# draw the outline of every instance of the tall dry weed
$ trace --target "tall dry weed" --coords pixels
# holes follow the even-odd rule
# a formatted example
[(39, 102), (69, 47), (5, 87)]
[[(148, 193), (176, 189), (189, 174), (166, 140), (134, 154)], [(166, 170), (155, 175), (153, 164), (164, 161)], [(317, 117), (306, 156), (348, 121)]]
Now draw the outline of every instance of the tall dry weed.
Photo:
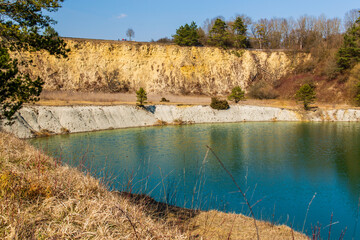
[(100, 239), (185, 239), (186, 235), (176, 226), (156, 221), (144, 211), (142, 206), (131, 203), (128, 199), (107, 190), (100, 182), (89, 175), (85, 175), (73, 168), (56, 164), (54, 160), (30, 146), (26, 142), (4, 133), (0, 133), (0, 200), (0, 239), (7, 239)]

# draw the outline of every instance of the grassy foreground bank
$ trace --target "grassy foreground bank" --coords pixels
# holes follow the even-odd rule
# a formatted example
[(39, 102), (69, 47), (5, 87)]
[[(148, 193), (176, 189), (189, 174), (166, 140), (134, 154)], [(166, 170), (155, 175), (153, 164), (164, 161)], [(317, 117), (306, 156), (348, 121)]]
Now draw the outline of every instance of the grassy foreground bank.
[[(150, 198), (108, 191), (101, 181), (72, 168), (65, 166), (31, 146), (25, 141), (18, 139), (11, 135), (0, 132), (0, 239), (256, 239), (256, 231), (252, 219), (238, 214), (228, 214), (215, 211), (204, 212), (178, 208), (159, 203)], [(275, 226), (266, 222), (258, 221), (260, 239), (308, 239), (305, 235), (292, 231), (288, 226)]]

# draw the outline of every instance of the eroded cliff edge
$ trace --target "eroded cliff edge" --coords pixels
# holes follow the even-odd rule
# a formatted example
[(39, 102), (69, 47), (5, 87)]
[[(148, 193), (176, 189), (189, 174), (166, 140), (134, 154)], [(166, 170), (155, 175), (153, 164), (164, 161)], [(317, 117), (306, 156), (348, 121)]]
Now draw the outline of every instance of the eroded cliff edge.
[(145, 109), (129, 105), (120, 105), (118, 106), (78, 106), (66, 107), (44, 106), (32, 106), (25, 107), (18, 112), (16, 121), (12, 126), (2, 125), (3, 130), (12, 133), (21, 138), (31, 138), (43, 132), (51, 134), (70, 133), (122, 128), (149, 126), (170, 123), (207, 123), (257, 121), (360, 121), (360, 110), (350, 109), (344, 110), (340, 109), (336, 110), (323, 110), (319, 109), (315, 111), (301, 112), (279, 108), (242, 105), (233, 105), (227, 110), (215, 110), (207, 106), (183, 106), (161, 105), (150, 106)]
[(235, 86), (240, 86), (246, 90), (254, 81), (263, 80), (274, 82), (290, 72), (297, 66), (310, 58), (309, 54), (277, 51), (233, 50), (226, 50), (213, 47), (182, 47), (175, 45), (166, 45), (151, 43), (146, 43), (76, 39), (64, 39), (71, 50), (67, 59), (57, 58), (44, 52), (33, 53), (30, 57), (34, 64), (25, 70), (33, 76), (39, 76), (45, 81), (44, 90), (102, 91), (109, 92), (120, 92), (133, 91), (143, 86), (148, 93), (160, 93), (217, 95), (227, 94)]

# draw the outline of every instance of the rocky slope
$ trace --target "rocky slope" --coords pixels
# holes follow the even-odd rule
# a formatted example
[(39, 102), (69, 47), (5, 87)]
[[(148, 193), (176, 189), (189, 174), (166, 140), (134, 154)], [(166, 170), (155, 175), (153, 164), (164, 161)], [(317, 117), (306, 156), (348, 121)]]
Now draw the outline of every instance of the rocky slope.
[(319, 109), (315, 111), (301, 112), (279, 108), (241, 105), (232, 105), (230, 109), (226, 110), (215, 110), (207, 106), (182, 106), (160, 105), (150, 106), (145, 109), (129, 105), (120, 105), (118, 106), (74, 106), (70, 107), (38, 106), (26, 107), (20, 110), (17, 115), (17, 119), (12, 126), (6, 126), (3, 122), (2, 127), (4, 131), (11, 132), (21, 138), (28, 138), (41, 135), (102, 130), (119, 128), (136, 127), (164, 124), (203, 123), (230, 122), (257, 121), (360, 121), (360, 110), (353, 109), (341, 110), (325, 110)]
[(25, 70), (33, 76), (40, 76), (45, 82), (44, 90), (67, 90), (121, 92), (132, 91), (142, 86), (150, 93), (201, 94), (211, 95), (218, 94), (227, 94), (233, 87), (238, 85), (245, 89), (253, 82), (259, 79), (273, 82), (290, 72), (293, 68), (309, 59), (309, 54), (274, 51), (225, 50), (212, 47), (181, 47), (174, 45), (163, 45), (156, 43), (146, 43), (74, 39), (66, 39), (66, 43), (71, 50), (67, 59), (57, 58), (42, 52), (33, 53), (30, 57), (33, 61), (33, 66)]

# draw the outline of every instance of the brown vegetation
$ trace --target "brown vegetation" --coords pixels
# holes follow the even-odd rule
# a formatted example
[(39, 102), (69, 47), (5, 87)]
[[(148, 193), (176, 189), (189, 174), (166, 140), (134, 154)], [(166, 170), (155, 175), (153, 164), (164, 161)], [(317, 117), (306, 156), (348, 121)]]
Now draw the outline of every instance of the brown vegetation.
[[(137, 99), (135, 93), (115, 93), (93, 92), (60, 91), (49, 91), (45, 90), (41, 93), (40, 100), (37, 104), (42, 105), (50, 105), (54, 106), (63, 105), (105, 105), (128, 104), (136, 104)], [(209, 104), (211, 100), (210, 101), (210, 97), (204, 96), (193, 95), (189, 96), (185, 96), (166, 94), (153, 94), (149, 93), (147, 101), (149, 105), (154, 104), (189, 104), (187, 105), (196, 104)], [(168, 101), (161, 101), (163, 97)]]
[[(11, 135), (0, 132), (0, 239), (148, 239), (253, 239), (256, 234), (252, 219), (242, 215), (221, 213), (216, 211), (203, 212), (179, 208), (156, 202), (150, 197), (125, 193), (111, 192), (99, 181), (88, 175), (82, 174), (79, 170), (62, 165), (57, 161), (45, 155), (22, 140), (16, 138)], [(292, 231), (288, 226), (275, 226), (263, 221), (257, 221), (261, 239), (308, 239), (303, 235)]]
[[(101, 105), (136, 104), (136, 95), (127, 93), (94, 93), (63, 91), (43, 91), (40, 101), (36, 103), (37, 105), (52, 106), (92, 105)], [(275, 88), (275, 92), (279, 96), (275, 99), (266, 99), (268, 98), (256, 99), (248, 94), (246, 101), (239, 102), (240, 105), (248, 105), (276, 107), (291, 109), (297, 109), (299, 106), (294, 99), (294, 96), (297, 90), (302, 84), (306, 82), (307, 74), (299, 74), (301, 75), (291, 76), (281, 79), (277, 84), (279, 85)], [(341, 108), (345, 109), (352, 108), (351, 103), (346, 100), (346, 96), (349, 96), (355, 93), (350, 91), (350, 85), (355, 84), (355, 80), (353, 79), (347, 83), (339, 84), (332, 82), (323, 81), (317, 85), (317, 100), (316, 104), (318, 107), (327, 109), (332, 108)], [(161, 97), (165, 95), (155, 94), (148, 94), (148, 104), (166, 104), (182, 106), (201, 105), (209, 105), (211, 102), (211, 97), (206, 96), (194, 95), (188, 96), (174, 95), (168, 94), (164, 96), (171, 101), (169, 102), (161, 102)], [(344, 98), (342, 91), (338, 92), (340, 86), (342, 87), (347, 94)], [(323, 91), (327, 89), (327, 92)]]
[(76, 169), (61, 165), (57, 162), (30, 146), (25, 142), (7, 134), (0, 133), (0, 230), (0, 239), (136, 239), (185, 239), (186, 235), (180, 232), (179, 227), (161, 220), (157, 221), (153, 219), (144, 210), (145, 205), (133, 204), (127, 199), (109, 191), (97, 180), (88, 175), (84, 175)]

